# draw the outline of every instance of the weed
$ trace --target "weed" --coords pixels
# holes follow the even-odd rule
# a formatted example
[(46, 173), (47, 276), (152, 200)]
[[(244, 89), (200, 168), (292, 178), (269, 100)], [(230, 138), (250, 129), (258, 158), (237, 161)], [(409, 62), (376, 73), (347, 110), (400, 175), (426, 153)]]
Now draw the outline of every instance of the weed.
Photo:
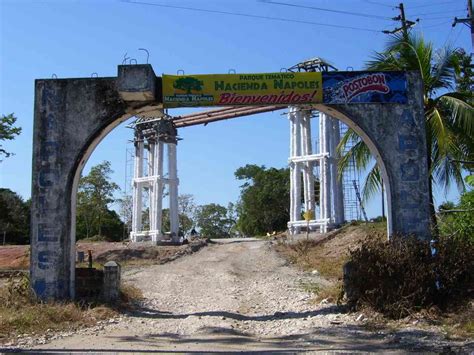
[(300, 286), (304, 291), (316, 294), (316, 295), (320, 293), (321, 292), (321, 288), (319, 283), (311, 281), (307, 281), (305, 282), (300, 282)]
[(351, 252), (350, 259), (345, 268), (344, 285), (349, 304), (356, 309), (361, 306), (368, 306), (381, 313), (391, 318), (397, 319), (405, 317), (413, 313), (436, 306), (445, 311), (451, 308), (464, 304), (472, 298), (474, 286), (474, 243), (466, 239), (441, 238), (438, 242), (436, 248), (437, 252), (433, 257), (430, 242), (420, 240), (414, 237), (404, 237), (396, 236), (390, 241), (383, 240), (378, 233), (374, 232), (363, 242), (359, 248)]
[(117, 315), (119, 310), (128, 308), (134, 301), (143, 298), (140, 290), (134, 286), (124, 285), (121, 289), (121, 301), (115, 309), (99, 303), (71, 302), (40, 302), (34, 299), (28, 278), (24, 276), (20, 278), (11, 278), (4, 287), (0, 287), (0, 342), (15, 338), (20, 334), (29, 334), (34, 333), (38, 335), (44, 333), (48, 330), (55, 331), (74, 329), (81, 327), (94, 325), (97, 321), (108, 319)]

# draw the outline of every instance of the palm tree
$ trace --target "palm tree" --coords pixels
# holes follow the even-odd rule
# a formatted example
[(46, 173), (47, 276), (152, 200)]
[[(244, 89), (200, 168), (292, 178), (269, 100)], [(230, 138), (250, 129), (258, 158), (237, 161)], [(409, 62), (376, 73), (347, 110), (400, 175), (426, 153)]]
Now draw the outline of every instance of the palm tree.
[[(433, 185), (438, 184), (447, 189), (453, 181), (460, 189), (464, 189), (464, 183), (462, 177), (462, 161), (472, 158), (474, 151), (474, 123), (473, 96), (470, 90), (455, 90), (456, 77), (460, 72), (460, 61), (465, 58), (465, 54), (445, 48), (439, 51), (434, 51), (433, 46), (430, 42), (425, 42), (422, 36), (410, 35), (406, 37), (395, 35), (390, 40), (385, 50), (374, 55), (372, 60), (367, 63), (367, 70), (386, 70), (419, 71), (424, 84), (424, 111), (426, 119), (427, 149), (428, 154), (427, 158), (430, 175), (429, 185), (430, 189), (430, 205), (433, 227), (436, 227), (436, 221), (433, 194)], [(341, 157), (339, 168), (340, 175), (352, 160), (358, 169), (366, 169), (370, 167), (363, 189), (364, 202), (371, 197), (381, 187), (381, 176), (378, 168), (368, 148), (355, 132), (348, 130), (338, 146), (338, 150)]]

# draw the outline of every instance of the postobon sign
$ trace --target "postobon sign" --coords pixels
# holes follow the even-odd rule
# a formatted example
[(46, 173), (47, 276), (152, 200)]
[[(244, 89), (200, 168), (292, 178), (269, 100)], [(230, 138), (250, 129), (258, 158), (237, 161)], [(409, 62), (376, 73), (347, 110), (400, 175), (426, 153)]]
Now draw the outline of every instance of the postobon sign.
[(163, 75), (163, 104), (164, 108), (203, 106), (268, 105), (288, 105), (318, 103), (322, 103), (322, 74), (317, 72), (305, 72), (303, 73), (274, 73), (252, 74), (222, 74), (181, 76)]

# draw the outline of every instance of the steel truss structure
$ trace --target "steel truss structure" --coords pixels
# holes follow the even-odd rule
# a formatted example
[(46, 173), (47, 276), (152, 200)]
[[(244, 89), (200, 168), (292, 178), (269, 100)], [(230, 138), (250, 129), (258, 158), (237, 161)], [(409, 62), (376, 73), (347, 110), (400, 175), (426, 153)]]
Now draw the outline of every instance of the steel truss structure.
[[(177, 175), (177, 131), (172, 121), (165, 117), (155, 120), (141, 120), (136, 123), (134, 144), (135, 146), (134, 175), (132, 184), (133, 192), (132, 230), (129, 238), (134, 242), (149, 240), (156, 243), (164, 241), (179, 242), (178, 205), (178, 185), (179, 181)], [(162, 228), (164, 187), (168, 185), (169, 197), (169, 207), (170, 229), (169, 234), (164, 234)], [(143, 191), (148, 190), (149, 203), (148, 208), (148, 218), (149, 228), (143, 228)], [(165, 149), (167, 154), (167, 178), (164, 172), (164, 163)]]
[[(260, 113), (284, 109), (289, 107), (278, 105), (256, 107), (252, 106), (226, 107), (180, 116), (170, 117), (164, 110), (159, 110), (157, 117), (139, 117), (132, 125), (135, 131), (135, 150), (133, 186), (133, 210), (131, 238), (134, 242), (148, 240), (155, 242), (170, 241), (179, 243), (178, 206), (177, 145), (177, 128), (181, 128)], [(338, 120), (314, 110), (309, 106), (292, 106), (287, 114), (290, 124), (290, 220), (287, 225), (291, 234), (299, 233), (303, 229), (318, 230), (323, 233), (342, 224), (345, 220), (344, 202), (347, 186), (343, 187), (343, 182), (338, 177), (336, 148), (341, 138), (341, 128)], [(320, 71), (337, 70), (333, 66), (318, 58), (313, 58), (291, 67), (289, 71)], [(163, 191), (166, 185), (169, 190), (170, 233), (164, 233), (162, 227), (163, 217)], [(319, 127), (319, 140), (314, 153), (311, 131), (312, 119), (317, 120)], [(148, 212), (149, 228), (144, 228), (143, 217), (143, 191), (148, 191)], [(164, 176), (164, 152), (166, 148), (167, 154), (168, 177)], [(319, 203), (316, 202), (315, 185), (319, 185)], [(309, 218), (303, 219), (304, 212), (308, 212)]]

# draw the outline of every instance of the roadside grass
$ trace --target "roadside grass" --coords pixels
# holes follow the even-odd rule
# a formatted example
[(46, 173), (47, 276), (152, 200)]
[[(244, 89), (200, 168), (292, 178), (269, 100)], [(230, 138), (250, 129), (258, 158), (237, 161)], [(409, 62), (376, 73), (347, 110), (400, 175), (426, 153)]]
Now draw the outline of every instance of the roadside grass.
[(7, 343), (21, 336), (33, 335), (38, 336), (53, 331), (69, 331), (95, 325), (98, 321), (105, 320), (118, 316), (125, 309), (132, 308), (134, 303), (142, 297), (141, 291), (134, 286), (125, 284), (121, 289), (121, 300), (117, 305), (109, 306), (98, 301), (54, 302), (37, 302), (32, 295), (28, 278), (24, 276), (20, 278), (11, 278), (0, 290), (0, 343)]
[(324, 300), (335, 303), (342, 299), (342, 288), (343, 266), (347, 261), (349, 256), (349, 251), (353, 248), (357, 247), (358, 243), (370, 232), (375, 231), (386, 231), (386, 222), (367, 223), (361, 222), (353, 222), (336, 231), (330, 233), (323, 240), (305, 239), (294, 242), (281, 239), (277, 239), (275, 246), (276, 250), (287, 260), (292, 264), (301, 269), (308, 272), (315, 270), (328, 282), (323, 284), (315, 282), (310, 284), (302, 284), (301, 287), (305, 290), (315, 294), (315, 303)]
[(462, 310), (456, 313), (447, 315), (441, 319), (441, 323), (445, 332), (447, 339), (461, 339), (474, 338), (474, 303), (472, 303)]
[[(357, 248), (367, 235), (378, 234), (380, 238), (386, 238), (386, 223), (381, 221), (376, 223), (352, 223), (329, 235), (324, 240), (302, 240), (294, 242), (277, 239), (274, 245), (276, 250), (290, 263), (303, 270), (309, 272), (316, 270), (327, 282), (312, 281), (299, 283), (302, 289), (315, 295), (314, 302), (320, 303), (322, 299), (332, 303), (340, 303), (343, 298), (342, 280), (343, 274), (343, 266), (349, 257), (349, 251)], [(462, 340), (474, 338), (474, 300), (468, 306), (451, 313), (444, 313), (437, 308), (413, 314), (405, 318), (397, 320), (389, 319), (369, 308), (361, 309), (357, 312), (365, 315), (365, 321), (361, 324), (369, 331), (379, 331), (383, 329), (389, 332), (394, 332), (415, 324), (417, 327), (429, 330), (434, 326), (439, 327), (447, 339)]]

